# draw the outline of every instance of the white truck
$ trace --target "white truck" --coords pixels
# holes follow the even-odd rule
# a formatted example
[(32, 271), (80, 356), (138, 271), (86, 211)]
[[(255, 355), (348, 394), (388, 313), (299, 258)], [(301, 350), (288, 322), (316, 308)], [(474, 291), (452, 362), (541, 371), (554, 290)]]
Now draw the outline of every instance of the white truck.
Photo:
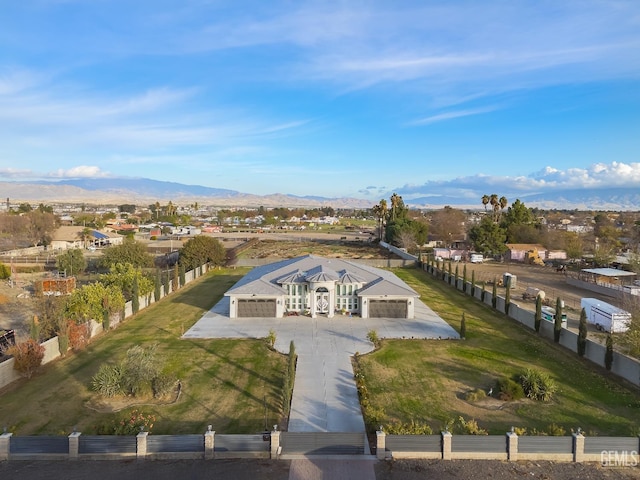
[(599, 330), (611, 333), (622, 333), (627, 331), (632, 317), (630, 313), (607, 303), (594, 298), (581, 298), (581, 308), (585, 310), (587, 318), (587, 322), (594, 325)]

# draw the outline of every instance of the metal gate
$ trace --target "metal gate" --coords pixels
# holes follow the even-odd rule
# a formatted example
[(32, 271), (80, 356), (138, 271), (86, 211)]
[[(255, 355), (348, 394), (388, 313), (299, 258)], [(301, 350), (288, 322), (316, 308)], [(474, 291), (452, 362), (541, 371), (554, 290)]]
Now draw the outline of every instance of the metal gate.
[[(361, 455), (365, 454), (365, 446), (368, 450), (368, 442), (366, 442), (365, 433), (344, 433), (322, 432), (282, 432), (280, 439), (283, 454), (316, 455)], [(370, 454), (367, 450), (366, 454)]]

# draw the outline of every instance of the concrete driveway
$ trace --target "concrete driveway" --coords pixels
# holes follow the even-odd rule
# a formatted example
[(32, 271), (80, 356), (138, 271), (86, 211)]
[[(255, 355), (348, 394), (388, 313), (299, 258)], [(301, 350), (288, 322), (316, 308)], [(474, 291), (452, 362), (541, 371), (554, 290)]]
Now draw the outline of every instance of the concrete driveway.
[(294, 341), (298, 358), (288, 430), (292, 432), (365, 432), (365, 428), (350, 360), (356, 351), (362, 354), (372, 351), (373, 345), (365, 338), (370, 330), (376, 330), (380, 338), (411, 338), (434, 339), (459, 338), (458, 333), (423, 303), (418, 300), (415, 307), (416, 319), (379, 318), (363, 319), (358, 317), (338, 316), (330, 319), (325, 317), (312, 318), (303, 316), (291, 316), (283, 318), (229, 318), (229, 298), (224, 298), (184, 334), (183, 338), (265, 338), (271, 329), (275, 331), (277, 337), (275, 348), (282, 353), (288, 353), (290, 341)]

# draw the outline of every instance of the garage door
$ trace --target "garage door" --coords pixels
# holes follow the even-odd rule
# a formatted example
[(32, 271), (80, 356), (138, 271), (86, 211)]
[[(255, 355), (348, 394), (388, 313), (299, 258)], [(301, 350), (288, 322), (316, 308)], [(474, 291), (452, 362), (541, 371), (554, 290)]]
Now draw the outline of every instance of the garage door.
[(407, 318), (407, 300), (370, 300), (369, 317), (376, 318)]
[(272, 299), (246, 299), (244, 300), (238, 300), (238, 310), (237, 317), (276, 317), (276, 301)]

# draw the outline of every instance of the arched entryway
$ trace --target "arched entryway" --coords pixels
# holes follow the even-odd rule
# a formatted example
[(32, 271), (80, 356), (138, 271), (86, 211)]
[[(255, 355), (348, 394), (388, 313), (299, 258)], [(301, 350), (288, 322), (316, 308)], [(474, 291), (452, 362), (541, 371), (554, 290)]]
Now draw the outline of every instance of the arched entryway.
[(325, 287), (321, 287), (315, 290), (315, 298), (316, 314), (325, 314), (329, 313), (330, 309), (330, 298), (328, 289)]

